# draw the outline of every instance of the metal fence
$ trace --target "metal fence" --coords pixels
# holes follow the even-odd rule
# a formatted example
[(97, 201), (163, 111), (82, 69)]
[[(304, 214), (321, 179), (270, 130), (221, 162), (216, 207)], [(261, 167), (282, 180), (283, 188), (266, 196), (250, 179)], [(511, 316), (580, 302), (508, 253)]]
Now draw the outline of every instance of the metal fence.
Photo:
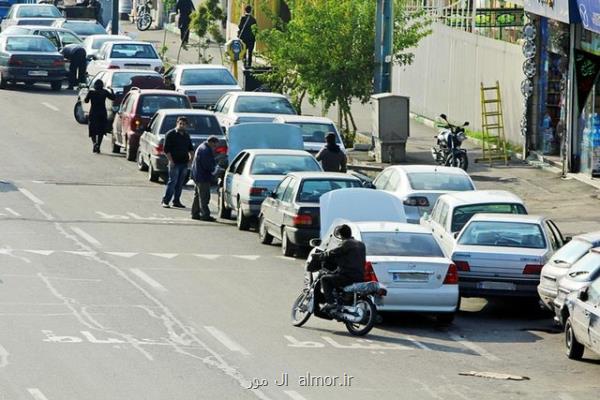
[(433, 21), (442, 23), (447, 26), (469, 32), (473, 31), (474, 23), (474, 16), (475, 8), (471, 5), (469, 1), (463, 0), (406, 0), (406, 8), (410, 10), (425, 10), (427, 14)]

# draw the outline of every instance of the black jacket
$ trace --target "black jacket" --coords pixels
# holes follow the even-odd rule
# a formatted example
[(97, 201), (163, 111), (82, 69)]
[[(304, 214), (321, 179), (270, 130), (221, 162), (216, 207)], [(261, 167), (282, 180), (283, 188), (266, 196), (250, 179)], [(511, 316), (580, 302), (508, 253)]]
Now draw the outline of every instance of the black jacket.
[(190, 18), (190, 14), (195, 10), (194, 6), (191, 0), (177, 0), (176, 6), (175, 9), (179, 14), (179, 20), (181, 25), (182, 20), (183, 21), (189, 22)]
[(338, 275), (343, 276), (352, 280), (355, 282), (364, 282), (364, 269), (366, 261), (366, 248), (364, 243), (353, 238), (343, 240), (339, 246), (324, 253), (323, 257), (338, 266), (340, 270)]
[(247, 42), (255, 42), (255, 35), (253, 30), (253, 26), (257, 24), (256, 20), (251, 14), (247, 14), (243, 16), (240, 19), (238, 36), (242, 41)]

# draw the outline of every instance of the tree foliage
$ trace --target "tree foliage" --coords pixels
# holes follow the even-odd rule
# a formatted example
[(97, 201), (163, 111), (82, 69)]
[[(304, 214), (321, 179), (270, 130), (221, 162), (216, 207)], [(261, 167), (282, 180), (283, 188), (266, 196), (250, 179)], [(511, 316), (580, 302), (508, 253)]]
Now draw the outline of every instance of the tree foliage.
[[(312, 104), (321, 101), (327, 110), (336, 103), (340, 108), (342, 116), (342, 129), (347, 135), (357, 130), (350, 109), (353, 98), (365, 104), (373, 92), (373, 72), (375, 68), (374, 51), (376, 2), (372, 0), (287, 0), (292, 18), (287, 24), (273, 16), (274, 28), (257, 31), (257, 36), (266, 46), (262, 55), (274, 69), (263, 78), (273, 89), (288, 93), (298, 109), (306, 95)], [(417, 45), (420, 39), (429, 34), (429, 23), (421, 13), (409, 12), (405, 6), (405, 0), (395, 0), (394, 19), (394, 62), (398, 65), (410, 65), (415, 55), (407, 50)]]
[(211, 43), (223, 44), (225, 40), (221, 32), (221, 23), (224, 16), (223, 10), (221, 9), (219, 0), (206, 0), (201, 3), (191, 15), (190, 26), (190, 32), (194, 33), (200, 38), (200, 42), (195, 45), (198, 47), (198, 58), (200, 62), (209, 63), (213, 60), (205, 54)]

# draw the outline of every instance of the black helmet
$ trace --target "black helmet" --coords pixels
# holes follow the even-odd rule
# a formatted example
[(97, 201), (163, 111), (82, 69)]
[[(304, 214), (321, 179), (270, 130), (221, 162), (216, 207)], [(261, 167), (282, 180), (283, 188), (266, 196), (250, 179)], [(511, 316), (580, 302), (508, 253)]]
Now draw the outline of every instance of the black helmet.
[(338, 238), (345, 239), (352, 237), (352, 233), (351, 229), (348, 225), (344, 224), (337, 226), (334, 230), (334, 236)]

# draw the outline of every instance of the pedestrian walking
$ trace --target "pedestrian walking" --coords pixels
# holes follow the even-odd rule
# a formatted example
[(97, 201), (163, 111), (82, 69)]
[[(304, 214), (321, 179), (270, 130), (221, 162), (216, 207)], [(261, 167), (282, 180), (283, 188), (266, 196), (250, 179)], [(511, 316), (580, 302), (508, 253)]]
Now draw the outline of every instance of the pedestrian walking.
[(327, 172), (347, 172), (347, 158), (344, 152), (336, 142), (337, 134), (331, 132), (326, 135), (326, 145), (320, 150), (316, 156), (316, 159), (321, 162), (323, 170)]
[(250, 68), (252, 65), (252, 57), (256, 39), (255, 34), (253, 28), (254, 25), (257, 25), (257, 21), (252, 15), (252, 6), (248, 5), (245, 8), (245, 13), (240, 19), (238, 36), (244, 43), (246, 47), (246, 52), (244, 62), (245, 68)]
[(195, 192), (191, 212), (191, 218), (194, 219), (215, 222), (215, 218), (211, 217), (209, 207), (211, 192), (211, 185), (214, 178), (214, 173), (216, 166), (216, 162), (214, 156), (214, 149), (218, 146), (219, 140), (216, 136), (211, 136), (196, 149), (192, 165), (192, 178), (195, 183)]
[(167, 157), (169, 162), (168, 169), (168, 180), (165, 193), (161, 203), (162, 207), (166, 208), (170, 207), (169, 202), (173, 199), (172, 207), (185, 208), (180, 199), (183, 188), (188, 176), (188, 168), (193, 156), (193, 146), (189, 134), (185, 131), (189, 120), (184, 116), (178, 116), (176, 123), (176, 127), (167, 132), (164, 141), (164, 152)]
[(89, 136), (92, 140), (94, 153), (100, 153), (100, 149), (103, 137), (107, 131), (108, 125), (106, 105), (106, 99), (115, 100), (115, 96), (113, 92), (105, 89), (102, 80), (99, 79), (95, 81), (93, 90), (90, 90), (84, 99), (85, 103), (91, 102), (91, 104), (88, 119), (88, 126)]
[(85, 83), (87, 78), (87, 55), (85, 50), (81, 44), (71, 44), (66, 46), (60, 51), (63, 55), (70, 63), (69, 67), (68, 84), (68, 89), (72, 89), (80, 83)]
[(183, 48), (187, 50), (187, 46), (189, 39), (189, 27), (191, 19), (191, 15), (195, 8), (191, 0), (177, 0), (175, 10), (179, 14), (178, 21), (178, 27), (180, 30), (181, 43)]

